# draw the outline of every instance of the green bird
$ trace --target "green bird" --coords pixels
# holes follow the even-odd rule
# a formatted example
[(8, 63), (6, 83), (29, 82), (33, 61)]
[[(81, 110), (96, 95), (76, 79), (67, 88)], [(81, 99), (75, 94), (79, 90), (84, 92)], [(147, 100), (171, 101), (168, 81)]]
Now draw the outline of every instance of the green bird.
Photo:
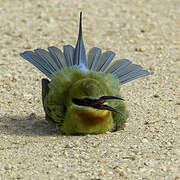
[(42, 98), (45, 115), (47, 121), (55, 123), (59, 128), (61, 132), (67, 135), (76, 134), (97, 134), (104, 133), (108, 131), (115, 131), (119, 129), (123, 129), (128, 116), (128, 112), (123, 99), (120, 93), (120, 87), (124, 84), (138, 78), (151, 74), (140, 66), (133, 63), (127, 59), (122, 59), (114, 61), (113, 60), (115, 53), (111, 51), (102, 52), (101, 48), (94, 47), (88, 52), (87, 57), (83, 41), (82, 30), (82, 13), (80, 13), (79, 33), (77, 43), (75, 48), (70, 45), (65, 45), (63, 48), (63, 52), (58, 48), (53, 46), (48, 48), (48, 51), (41, 49), (37, 49), (33, 51), (25, 51), (19, 55), (31, 63), (49, 78), (50, 80), (43, 78), (42, 81)]

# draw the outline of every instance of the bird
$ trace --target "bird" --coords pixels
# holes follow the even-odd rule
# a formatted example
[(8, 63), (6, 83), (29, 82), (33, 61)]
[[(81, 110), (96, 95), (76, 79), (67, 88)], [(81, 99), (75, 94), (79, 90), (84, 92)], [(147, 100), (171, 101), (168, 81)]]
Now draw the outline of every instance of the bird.
[(122, 85), (139, 78), (150, 75), (150, 73), (141, 66), (133, 63), (127, 59), (114, 60), (115, 54), (113, 51), (108, 51), (102, 52), (102, 48), (95, 47), (91, 48), (86, 55), (86, 51), (82, 33), (82, 12), (80, 12), (79, 31), (77, 42), (75, 48), (70, 45), (63, 45), (63, 51), (54, 46), (51, 46), (46, 50), (39, 48), (32, 51), (25, 51), (19, 55), (29, 62), (42, 72), (47, 78), (42, 78), (42, 101), (45, 114), (45, 119), (50, 123), (55, 124), (62, 134), (71, 135), (102, 134), (108, 132), (112, 132), (123, 129), (129, 115), (125, 102), (121, 94), (120, 89)]

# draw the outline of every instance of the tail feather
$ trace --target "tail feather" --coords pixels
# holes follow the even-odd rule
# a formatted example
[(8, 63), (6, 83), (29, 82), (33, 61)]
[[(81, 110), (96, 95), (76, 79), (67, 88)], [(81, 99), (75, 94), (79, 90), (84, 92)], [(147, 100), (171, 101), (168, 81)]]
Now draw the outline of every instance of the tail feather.
[(51, 72), (46, 64), (45, 65), (43, 61), (42, 63), (41, 57), (40, 59), (37, 55), (30, 51), (25, 51), (24, 53), (20, 53), (20, 56), (27, 60), (28, 61), (36, 67), (43, 73), (48, 77), (50, 78), (51, 76)]
[(132, 76), (128, 76), (126, 79), (122, 80), (119, 80), (119, 81), (121, 85), (136, 79), (146, 76), (147, 76), (151, 74), (147, 71), (145, 70), (141, 70), (137, 72), (136, 73), (131, 75)]
[(68, 66), (73, 66), (73, 60), (74, 52), (74, 48), (70, 45), (66, 45), (62, 48), (64, 48), (64, 58), (67, 66), (70, 67)]
[(132, 64), (130, 63), (132, 62), (127, 59), (119, 59), (121, 60), (117, 60), (111, 65), (110, 66), (107, 70), (106, 72), (111, 73), (113, 74), (111, 75), (116, 75), (123, 69), (130, 64)]
[(51, 56), (56, 64), (59, 70), (61, 70), (63, 68), (64, 64), (64, 57), (62, 51), (56, 47), (52, 46), (50, 47), (48, 47), (49, 52)]
[(104, 52), (100, 58), (100, 59), (99, 62), (100, 60), (97, 70), (98, 71), (104, 72), (107, 68), (113, 59), (115, 55), (115, 53), (111, 51), (107, 51), (105, 52)]
[(79, 32), (77, 43), (75, 49), (73, 62), (74, 63), (72, 64), (77, 66), (82, 64), (86, 67), (87, 67), (86, 52), (83, 40), (82, 31), (82, 11), (80, 14)]
[(37, 56), (38, 56), (46, 63), (48, 67), (52, 74), (53, 73), (57, 70), (57, 69), (52, 58), (51, 57), (48, 52), (42, 49), (38, 49), (34, 50), (34, 51)]
[(100, 48), (94, 47), (88, 52), (88, 58), (86, 58), (86, 52), (83, 40), (82, 31), (82, 11), (80, 14), (79, 33), (77, 43), (75, 49), (70, 45), (65, 45), (63, 48), (63, 52), (56, 47), (52, 46), (48, 48), (48, 51), (41, 49), (37, 49), (33, 51), (35, 52), (30, 51), (26, 51), (20, 54), (23, 58), (27, 60), (40, 70), (43, 73), (50, 78), (54, 72), (62, 70), (65, 66), (69, 67), (71, 66), (75, 66), (81, 71), (88, 71), (88, 70), (96, 72), (97, 71), (108, 73), (110, 73), (117, 78), (121, 84), (124, 84), (135, 79), (151, 74), (140, 66), (133, 63), (127, 59), (123, 59), (115, 61), (111, 64), (115, 55), (115, 53), (111, 51), (107, 51), (102, 54), (102, 50)]
[(88, 52), (88, 68), (92, 71), (96, 71), (98, 66), (100, 57), (102, 53), (102, 50), (100, 48), (94, 47)]
[(126, 67), (116, 75), (120, 81), (125, 79), (130, 76), (141, 70), (143, 68), (140, 66), (135, 64), (131, 64)]

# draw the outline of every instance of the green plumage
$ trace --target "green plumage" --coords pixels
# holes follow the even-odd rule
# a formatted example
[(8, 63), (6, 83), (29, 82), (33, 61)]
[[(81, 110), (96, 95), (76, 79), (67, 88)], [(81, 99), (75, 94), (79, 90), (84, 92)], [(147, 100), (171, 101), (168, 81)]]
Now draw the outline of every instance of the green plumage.
[(102, 52), (101, 48), (94, 47), (86, 54), (82, 33), (82, 11), (80, 14), (79, 33), (77, 42), (75, 48), (70, 45), (65, 45), (63, 48), (63, 52), (55, 46), (48, 47), (48, 51), (41, 49), (37, 49), (33, 51), (26, 51), (20, 54), (21, 56), (32, 64), (48, 77), (51, 81), (47, 79), (42, 79), (42, 99), (47, 121), (54, 123), (60, 128), (61, 132), (68, 135), (73, 134), (95, 134), (104, 133), (108, 131), (113, 131), (124, 128), (126, 120), (128, 117), (128, 113), (125, 105), (120, 93), (120, 86), (126, 83), (139, 78), (149, 75), (150, 73), (142, 68), (140, 65), (132, 64), (132, 62), (127, 59), (121, 59), (113, 62), (113, 60), (115, 53), (111, 51)]
[[(128, 114), (125, 105), (123, 101), (117, 101), (109, 100), (108, 102), (110, 106), (120, 111), (123, 115), (109, 111), (111, 114), (106, 121), (102, 124), (88, 125), (84, 126), (82, 122), (78, 119), (73, 110), (73, 109), (77, 109), (76, 105), (72, 103), (72, 98), (98, 98), (102, 96), (114, 96), (121, 97), (120, 92), (120, 85), (117, 79), (112, 76), (111, 74), (102, 72), (80, 71), (75, 67), (69, 67), (62, 70), (63, 71), (54, 72), (51, 82), (48, 83), (48, 80), (43, 79), (42, 84), (43, 90), (42, 88), (43, 103), (44, 109), (46, 113), (46, 118), (47, 120), (55, 123), (60, 128), (63, 133), (68, 134), (94, 134), (103, 133), (107, 131), (112, 131), (123, 128), (125, 124)], [(78, 108), (82, 109), (87, 107), (78, 107)], [(101, 111), (100, 109), (95, 111)]]

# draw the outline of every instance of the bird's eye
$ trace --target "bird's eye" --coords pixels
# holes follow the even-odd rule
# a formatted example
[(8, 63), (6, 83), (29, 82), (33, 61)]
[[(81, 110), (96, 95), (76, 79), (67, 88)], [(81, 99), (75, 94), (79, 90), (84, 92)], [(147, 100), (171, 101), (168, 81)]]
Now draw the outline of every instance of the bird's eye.
[(88, 102), (89, 98), (84, 98), (83, 101)]

